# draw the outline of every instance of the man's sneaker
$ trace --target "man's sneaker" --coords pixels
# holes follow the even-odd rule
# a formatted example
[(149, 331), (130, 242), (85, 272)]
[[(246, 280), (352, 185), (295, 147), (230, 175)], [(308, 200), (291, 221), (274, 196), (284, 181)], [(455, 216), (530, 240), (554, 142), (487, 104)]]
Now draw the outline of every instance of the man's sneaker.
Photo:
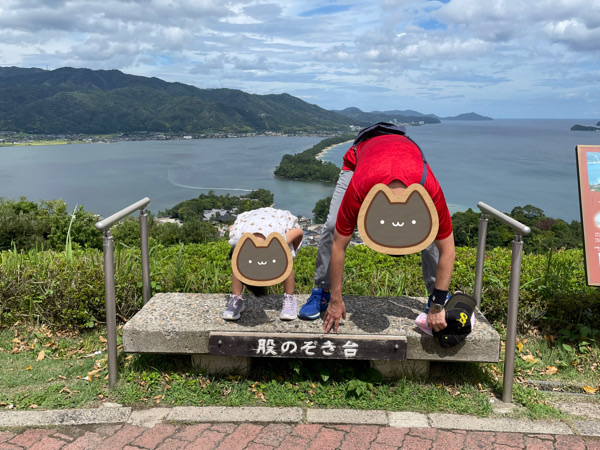
[(282, 320), (293, 320), (297, 319), (297, 303), (295, 295), (284, 294), (283, 306), (281, 311), (280, 318)]
[(227, 308), (223, 315), (223, 319), (228, 320), (239, 320), (241, 312), (245, 311), (245, 307), (243, 299), (239, 296), (231, 294), (230, 297)]
[(298, 315), (301, 319), (312, 320), (319, 318), (322, 312), (326, 311), (330, 300), (330, 292), (324, 292), (322, 288), (318, 287), (313, 289), (310, 296), (305, 304), (301, 308)]

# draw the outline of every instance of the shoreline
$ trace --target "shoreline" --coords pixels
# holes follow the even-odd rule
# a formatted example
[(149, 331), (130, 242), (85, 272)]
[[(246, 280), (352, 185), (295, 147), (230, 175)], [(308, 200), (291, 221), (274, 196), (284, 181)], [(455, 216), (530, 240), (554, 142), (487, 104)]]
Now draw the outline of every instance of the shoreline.
[(84, 144), (90, 142), (79, 141), (55, 140), (57, 141), (41, 141), (27, 142), (5, 143), (0, 143), (0, 147), (15, 147), (36, 146), (62, 145), (77, 144)]
[(325, 148), (322, 150), (316, 155), (315, 154), (315, 158), (320, 160), (328, 151), (335, 147), (349, 142), (353, 142), (353, 140), (349, 140), (336, 144), (335, 144)]
[(162, 134), (146, 135), (148, 134), (138, 135), (135, 134), (118, 136), (114, 135), (89, 135), (84, 138), (76, 136), (68, 137), (58, 137), (53, 140), (51, 135), (45, 135), (45, 139), (32, 139), (28, 137), (18, 140), (0, 133), (0, 147), (46, 146), (51, 145), (86, 144), (97, 144), (95, 143), (110, 144), (119, 142), (136, 141), (152, 141), (185, 140), (220, 139), (233, 138), (260, 137), (319, 137), (326, 140), (327, 136), (321, 136), (317, 134), (291, 134), (269, 133), (253, 133), (233, 134), (215, 133), (210, 135), (188, 136), (179, 135), (175, 136), (167, 136)]

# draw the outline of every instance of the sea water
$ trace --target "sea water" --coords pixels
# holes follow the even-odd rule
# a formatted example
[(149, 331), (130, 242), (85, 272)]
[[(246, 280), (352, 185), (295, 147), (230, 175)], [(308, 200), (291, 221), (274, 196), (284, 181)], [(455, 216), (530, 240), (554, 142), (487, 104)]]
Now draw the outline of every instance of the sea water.
[(146, 196), (150, 198), (149, 210), (154, 213), (166, 210), (183, 201), (211, 191), (218, 195), (241, 195), (262, 187), (273, 192), (278, 207), (294, 210), (298, 214), (310, 216), (316, 200), (328, 196), (333, 184), (284, 180), (273, 177), (273, 172), (284, 154), (301, 152), (321, 141), (320, 137), (253, 137), (246, 138), (119, 142), (108, 144), (75, 144), (46, 146), (4, 147), (0, 149), (0, 197), (17, 199), (22, 195), (33, 201), (55, 199), (62, 199), (72, 208), (82, 204), (85, 209), (106, 217)]
[[(77, 144), (46, 146), (0, 147), (0, 197), (14, 199), (24, 196), (31, 201), (63, 199), (71, 209), (78, 205), (105, 217), (144, 197), (150, 197), (149, 209), (154, 213), (168, 209), (178, 203), (212, 190), (217, 194), (239, 195), (260, 187), (274, 192), (276, 207), (291, 210), (294, 214), (312, 217), (312, 210), (318, 200), (332, 194), (334, 184), (280, 179), (272, 175), (284, 154), (302, 152), (320, 141), (320, 137), (261, 137), (245, 138), (120, 142), (109, 144)], [(594, 121), (570, 120), (500, 120), (476, 122), (447, 121), (440, 124), (408, 128), (409, 134), (422, 148), (443, 189), (452, 212), (471, 208), (477, 211), (477, 202), (481, 201), (504, 212), (510, 212), (514, 206), (532, 205), (541, 208), (547, 216), (580, 221), (575, 150), (575, 145), (600, 145), (600, 133), (569, 131), (572, 124), (595, 125)], [(343, 155), (349, 146), (346, 142), (329, 150), (322, 158), (341, 166)]]
[[(576, 145), (600, 145), (600, 132), (569, 131), (573, 124), (595, 125), (596, 121), (584, 120), (505, 120), (471, 122), (461, 121), (445, 121), (440, 124), (408, 128), (408, 133), (421, 147), (436, 177), (440, 183), (452, 212), (471, 208), (477, 211), (477, 203), (481, 201), (503, 212), (509, 213), (516, 206), (532, 205), (541, 208), (547, 216), (568, 220), (580, 220), (578, 185), (575, 149)], [(334, 148), (324, 156), (324, 160), (335, 162), (340, 161), (347, 148), (348, 144)]]

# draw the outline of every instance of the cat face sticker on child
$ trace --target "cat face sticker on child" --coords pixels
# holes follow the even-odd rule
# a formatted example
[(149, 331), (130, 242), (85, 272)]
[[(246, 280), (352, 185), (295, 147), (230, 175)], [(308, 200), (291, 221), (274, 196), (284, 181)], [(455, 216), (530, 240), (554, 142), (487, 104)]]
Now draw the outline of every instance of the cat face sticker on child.
[(418, 252), (426, 248), (434, 241), (439, 229), (439, 221), (436, 209), (431, 198), (423, 186), (419, 184), (413, 184), (407, 187), (401, 196), (396, 196), (389, 187), (384, 184), (377, 184), (367, 194), (359, 212), (358, 221), (359, 234), (367, 246), (381, 253), (393, 255), (404, 255)]
[(235, 247), (232, 257), (232, 269), (237, 278), (245, 284), (257, 286), (268, 286), (277, 284), (284, 281), (290, 274), (293, 268), (293, 258), (288, 245), (282, 235), (278, 233), (271, 233), (265, 240), (261, 240), (251, 233), (244, 233)]

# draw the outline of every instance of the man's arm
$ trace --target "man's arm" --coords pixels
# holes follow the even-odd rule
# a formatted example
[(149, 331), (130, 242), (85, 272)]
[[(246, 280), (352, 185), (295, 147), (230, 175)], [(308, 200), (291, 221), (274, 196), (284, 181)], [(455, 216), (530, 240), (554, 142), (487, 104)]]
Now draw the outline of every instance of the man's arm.
[(331, 291), (331, 297), (329, 305), (324, 317), (324, 324), (323, 329), (326, 334), (333, 328), (334, 333), (337, 333), (341, 318), (346, 318), (346, 311), (342, 296), (342, 283), (346, 248), (350, 241), (352, 236), (343, 236), (335, 229), (334, 234), (330, 263)]
[(455, 247), (453, 233), (451, 233), (448, 237), (442, 240), (436, 240), (435, 243), (439, 252), (439, 258), (436, 275), (435, 288), (448, 291), (453, 270), (455, 259)]
[[(440, 240), (436, 240), (435, 243), (439, 252), (439, 259), (436, 274), (435, 289), (444, 291), (448, 291), (453, 270), (455, 258), (455, 248), (453, 234), (450, 234), (447, 238)], [(437, 313), (430, 311), (428, 318), (429, 327), (436, 331), (444, 329), (447, 325), (445, 318), (445, 312), (443, 309), (441, 312)]]

